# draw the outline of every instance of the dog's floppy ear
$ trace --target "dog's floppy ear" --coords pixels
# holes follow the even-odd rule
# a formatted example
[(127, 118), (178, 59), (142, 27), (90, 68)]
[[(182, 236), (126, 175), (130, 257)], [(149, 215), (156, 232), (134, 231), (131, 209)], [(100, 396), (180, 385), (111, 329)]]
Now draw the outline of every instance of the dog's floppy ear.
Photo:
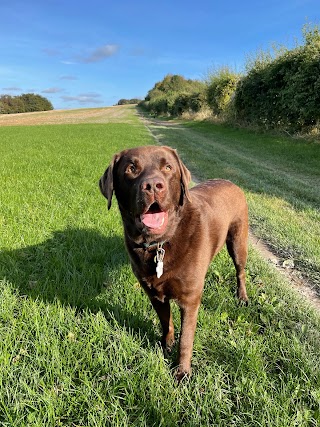
[(113, 157), (112, 161), (99, 181), (99, 186), (102, 194), (107, 198), (108, 202), (108, 211), (111, 207), (112, 197), (113, 196), (114, 188), (114, 181), (113, 177), (114, 173), (114, 168), (119, 159), (119, 155), (117, 154)]
[(189, 189), (189, 185), (191, 180), (191, 176), (190, 172), (184, 164), (180, 158), (176, 150), (169, 147), (164, 147), (172, 152), (176, 159), (178, 166), (180, 170), (181, 178), (180, 182), (181, 186), (181, 194), (179, 204), (183, 205), (184, 200), (185, 196), (191, 203), (191, 199)]
[(191, 180), (191, 176), (190, 172), (181, 160), (177, 154), (176, 154), (179, 164), (181, 175), (181, 190), (180, 205), (183, 205), (184, 200), (185, 196), (191, 203), (191, 199), (189, 189), (189, 185)]

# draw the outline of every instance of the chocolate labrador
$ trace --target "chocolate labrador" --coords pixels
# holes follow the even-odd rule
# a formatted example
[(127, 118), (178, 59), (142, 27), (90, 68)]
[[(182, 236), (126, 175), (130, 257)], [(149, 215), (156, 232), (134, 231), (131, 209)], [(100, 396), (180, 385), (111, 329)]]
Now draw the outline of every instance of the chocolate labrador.
[(199, 307), (203, 290), (206, 272), (212, 259), (226, 243), (228, 251), (235, 265), (237, 280), (237, 294), (240, 300), (247, 302), (245, 279), (245, 267), (247, 256), (248, 224), (248, 211), (245, 196), (241, 189), (229, 181), (219, 179), (209, 180), (188, 190), (191, 175), (175, 150), (164, 146), (145, 146), (126, 150), (115, 155), (111, 163), (101, 178), (99, 183), (102, 194), (108, 199), (109, 210), (114, 192), (117, 199), (122, 218), (126, 245), (133, 271), (149, 298), (159, 317), (163, 329), (162, 344), (163, 348), (169, 351), (174, 343), (174, 329), (169, 300), (173, 298), (179, 306), (181, 313), (181, 327), (177, 377), (178, 381), (191, 373), (191, 357)]

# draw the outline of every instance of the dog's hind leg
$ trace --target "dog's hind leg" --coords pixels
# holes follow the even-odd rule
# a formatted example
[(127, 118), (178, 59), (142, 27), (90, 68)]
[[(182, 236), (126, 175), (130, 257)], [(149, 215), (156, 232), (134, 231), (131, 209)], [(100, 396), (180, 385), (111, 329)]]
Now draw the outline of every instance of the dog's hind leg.
[(237, 284), (237, 294), (238, 298), (242, 301), (247, 302), (248, 300), (246, 289), (246, 284), (245, 267), (247, 259), (248, 249), (248, 225), (247, 221), (239, 221), (235, 223), (230, 227), (227, 238), (226, 243), (229, 254), (233, 261), (236, 270)]

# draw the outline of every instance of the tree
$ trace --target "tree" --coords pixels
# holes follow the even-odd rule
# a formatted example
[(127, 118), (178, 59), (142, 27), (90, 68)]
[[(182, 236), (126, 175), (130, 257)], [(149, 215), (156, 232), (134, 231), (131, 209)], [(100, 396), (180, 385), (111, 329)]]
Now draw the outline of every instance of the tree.
[(39, 111), (46, 111), (54, 109), (50, 101), (44, 97), (33, 93), (28, 93), (26, 94), (22, 94), (21, 97), (26, 107), (26, 111), (30, 112)]
[(134, 99), (120, 99), (117, 104), (118, 105), (136, 104), (138, 104), (141, 100), (137, 98), (132, 98)]

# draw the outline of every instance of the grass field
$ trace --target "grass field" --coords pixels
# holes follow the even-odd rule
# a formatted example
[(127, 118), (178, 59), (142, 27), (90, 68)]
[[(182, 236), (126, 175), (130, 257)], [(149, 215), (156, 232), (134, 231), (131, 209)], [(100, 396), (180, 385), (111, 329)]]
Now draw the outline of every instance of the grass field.
[[(177, 387), (172, 374), (176, 355), (165, 361), (159, 346), (160, 329), (156, 315), (132, 274), (123, 245), (122, 228), (116, 205), (107, 213), (105, 200), (99, 193), (97, 182), (114, 153), (126, 147), (153, 143), (151, 135), (134, 115), (134, 110), (124, 107), (130, 122), (109, 123), (0, 127), (1, 186), (0, 191), (0, 426), (142, 426), (320, 426), (320, 316), (308, 307), (252, 248), (248, 264), (248, 292), (251, 302), (248, 308), (238, 305), (234, 296), (235, 286), (233, 266), (225, 251), (218, 256), (208, 272), (195, 340), (192, 378)], [(197, 177), (205, 177), (207, 172), (208, 155), (215, 166), (218, 148), (209, 153), (200, 142), (212, 132), (209, 128), (195, 129), (191, 125), (184, 128), (189, 137), (184, 139), (159, 128), (158, 136), (178, 148)], [(263, 178), (260, 190), (258, 172), (254, 189), (246, 178), (246, 162), (242, 173), (239, 161), (232, 163), (233, 156), (227, 156), (225, 167), (231, 169), (229, 178), (239, 180), (252, 199), (257, 195), (268, 197), (274, 193), (267, 189), (267, 177)], [(289, 187), (285, 194), (275, 193), (275, 197), (291, 205)], [(248, 147), (247, 155), (255, 163), (258, 153)], [(198, 144), (192, 150), (188, 146), (193, 140), (198, 135)], [(310, 213), (317, 202), (308, 199)], [(214, 176), (221, 175), (223, 158)], [(175, 321), (179, 330), (178, 311), (174, 309)], [(306, 155), (311, 170), (314, 161)]]

